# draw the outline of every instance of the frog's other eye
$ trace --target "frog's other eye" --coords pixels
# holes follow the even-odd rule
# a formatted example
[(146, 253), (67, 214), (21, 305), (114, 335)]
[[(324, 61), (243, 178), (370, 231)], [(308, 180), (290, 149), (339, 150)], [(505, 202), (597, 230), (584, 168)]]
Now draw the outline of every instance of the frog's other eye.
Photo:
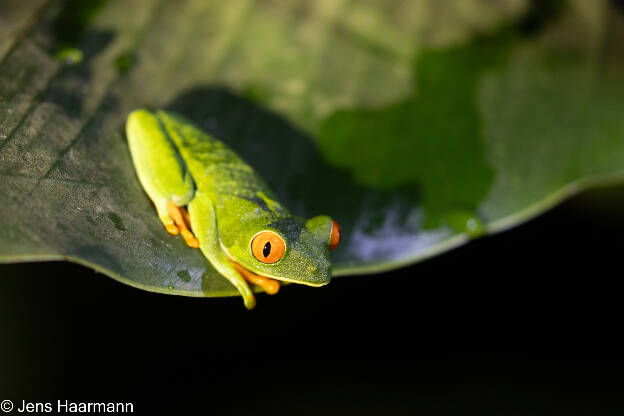
[(332, 226), (330, 240), (330, 250), (334, 250), (340, 243), (341, 239), (341, 229), (339, 225), (336, 221), (332, 219)]
[(286, 248), (283, 239), (276, 233), (272, 231), (261, 231), (252, 238), (251, 245), (251, 250), (254, 257), (261, 262), (270, 264), (279, 261), (283, 256)]

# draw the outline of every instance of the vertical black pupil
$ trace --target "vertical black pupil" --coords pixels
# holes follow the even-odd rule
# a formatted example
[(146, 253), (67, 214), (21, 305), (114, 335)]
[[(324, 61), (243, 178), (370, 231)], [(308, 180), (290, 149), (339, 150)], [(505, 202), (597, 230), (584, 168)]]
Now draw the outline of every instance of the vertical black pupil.
[(268, 242), (264, 245), (263, 252), (263, 254), (265, 258), (268, 257), (271, 251), (271, 244), (272, 243)]

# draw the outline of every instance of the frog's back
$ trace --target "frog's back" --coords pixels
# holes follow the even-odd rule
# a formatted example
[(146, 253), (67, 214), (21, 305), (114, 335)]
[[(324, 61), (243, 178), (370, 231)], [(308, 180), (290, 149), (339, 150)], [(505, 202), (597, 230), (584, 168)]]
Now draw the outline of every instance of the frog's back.
[(269, 196), (271, 192), (268, 187), (252, 168), (233, 151), (223, 143), (207, 134), (180, 117), (160, 110), (157, 114), (178, 150), (193, 178), (196, 188), (214, 197), (220, 195), (237, 197), (247, 199), (254, 199), (258, 193)]

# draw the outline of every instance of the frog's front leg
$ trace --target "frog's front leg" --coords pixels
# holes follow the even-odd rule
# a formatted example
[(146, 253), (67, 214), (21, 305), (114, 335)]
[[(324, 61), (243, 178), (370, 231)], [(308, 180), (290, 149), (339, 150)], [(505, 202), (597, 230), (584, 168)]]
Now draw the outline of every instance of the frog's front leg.
[(261, 287), (267, 294), (272, 295), (277, 294), (279, 290), (280, 286), (279, 281), (252, 273), (236, 263), (232, 261), (232, 264), (237, 271), (249, 282), (253, 284)]
[(217, 270), (221, 274), (230, 281), (243, 297), (244, 303), (247, 309), (251, 309), (255, 307), (256, 302), (255, 297), (246, 280), (237, 270), (221, 247), (214, 206), (210, 198), (203, 193), (198, 191), (188, 207), (190, 220), (196, 235), (199, 241), (201, 251), (210, 262)]

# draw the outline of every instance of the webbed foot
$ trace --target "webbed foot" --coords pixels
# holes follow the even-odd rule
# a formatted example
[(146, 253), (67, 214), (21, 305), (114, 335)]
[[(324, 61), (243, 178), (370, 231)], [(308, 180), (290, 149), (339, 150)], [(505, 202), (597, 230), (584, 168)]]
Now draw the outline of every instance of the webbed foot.
[(199, 242), (190, 230), (189, 227), (190, 226), (189, 215), (184, 207), (179, 207), (167, 200), (167, 211), (171, 219), (175, 224), (172, 228), (176, 228), (176, 232), (171, 232), (167, 223), (165, 226), (170, 233), (176, 235), (178, 230), (184, 239), (187, 245), (194, 248), (199, 248)]
[(276, 280), (263, 276), (258, 275), (249, 271), (238, 264), (234, 262), (231, 262), (235, 268), (244, 279), (253, 284), (260, 286), (268, 294), (273, 295), (279, 292), (280, 287), (280, 283)]

